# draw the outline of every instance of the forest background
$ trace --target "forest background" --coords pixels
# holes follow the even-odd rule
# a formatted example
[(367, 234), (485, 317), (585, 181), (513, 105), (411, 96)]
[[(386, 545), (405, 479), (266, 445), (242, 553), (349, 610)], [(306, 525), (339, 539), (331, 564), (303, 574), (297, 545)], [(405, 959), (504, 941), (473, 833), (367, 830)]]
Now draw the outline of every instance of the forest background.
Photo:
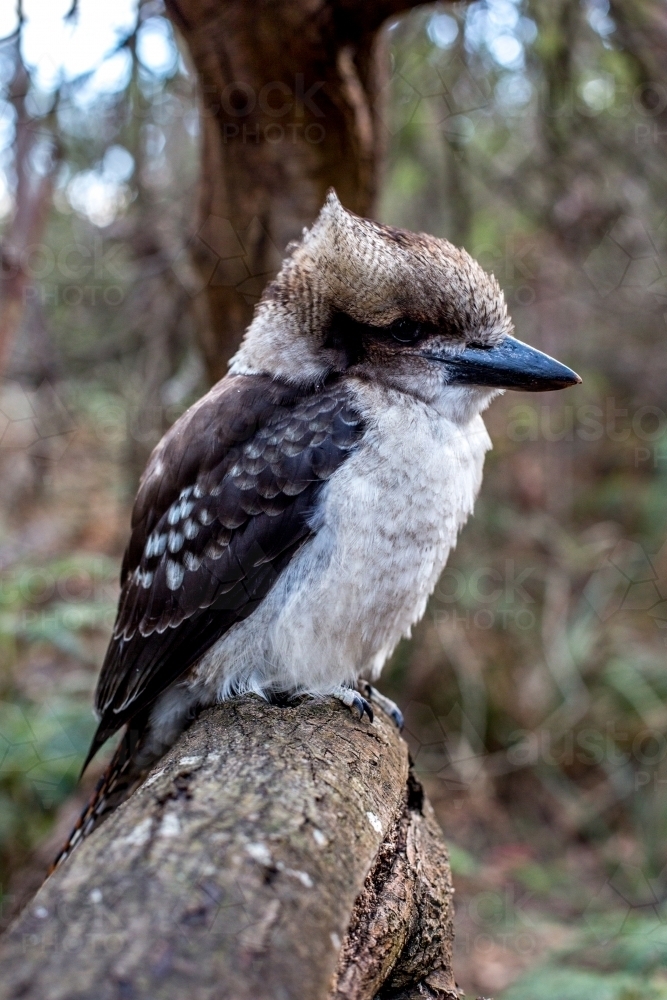
[[(399, 646), (382, 684), (405, 711), (407, 739), (449, 844), (457, 894), (456, 974), (465, 991), (510, 1000), (656, 1000), (667, 997), (667, 503), (667, 6), (658, 0), (477, 0), (418, 8), (385, 28), (391, 66), (380, 115), (387, 151), (377, 215), (384, 222), (441, 235), (465, 247), (499, 278), (520, 336), (575, 368), (585, 380), (578, 390), (535, 397), (509, 393), (491, 407), (487, 421), (493, 442), (480, 501), (413, 637)], [(160, 435), (210, 384), (201, 273), (192, 260), (205, 248), (246, 307), (255, 303), (267, 274), (253, 274), (248, 232), (233, 232), (224, 249), (208, 246), (197, 216), (201, 124), (195, 75), (159, 0), (66, 3), (28, 0), (0, 11), (0, 738), (0, 906), (5, 922), (36, 885), (102, 766), (77, 789), (77, 775), (94, 727), (90, 699), (115, 613), (118, 571), (139, 473)], [(253, 141), (289, 143), (289, 126), (278, 117)], [(313, 125), (306, 141), (323, 141)], [(269, 253), (278, 266), (284, 246)], [(300, 96), (318, 107), (316, 92)]]

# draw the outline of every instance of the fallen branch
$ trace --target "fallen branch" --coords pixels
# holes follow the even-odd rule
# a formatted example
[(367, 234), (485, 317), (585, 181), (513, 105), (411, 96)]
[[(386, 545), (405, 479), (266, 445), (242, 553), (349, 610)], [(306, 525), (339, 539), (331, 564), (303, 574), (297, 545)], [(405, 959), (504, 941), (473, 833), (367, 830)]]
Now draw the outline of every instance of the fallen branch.
[(453, 1000), (458, 997), (451, 968), (452, 892), (447, 854), (431, 809), (409, 767), (407, 747), (390, 721), (379, 711), (372, 726), (336, 703), (306, 703), (290, 708), (273, 707), (250, 697), (204, 712), (134, 794), (55, 872), (0, 942), (0, 1000), (184, 1000), (411, 1000), (423, 997)]

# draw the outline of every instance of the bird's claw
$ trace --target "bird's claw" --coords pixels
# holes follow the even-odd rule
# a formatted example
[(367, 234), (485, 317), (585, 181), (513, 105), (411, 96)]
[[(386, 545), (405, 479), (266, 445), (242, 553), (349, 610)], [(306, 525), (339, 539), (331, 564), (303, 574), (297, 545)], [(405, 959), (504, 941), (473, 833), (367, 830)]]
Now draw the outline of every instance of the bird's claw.
[(399, 732), (403, 730), (404, 724), (404, 718), (402, 713), (396, 704), (390, 699), (381, 693), (368, 682), (363, 682), (363, 687), (364, 693), (369, 702), (373, 701), (389, 716), (397, 727)]
[(353, 705), (359, 712), (359, 719), (362, 720), (365, 713), (368, 717), (370, 722), (374, 722), (374, 713), (371, 705), (369, 701), (357, 692), (354, 692), (355, 696)]
[(340, 701), (352, 710), (356, 709), (359, 713), (359, 719), (362, 720), (365, 713), (368, 717), (372, 724), (374, 717), (373, 710), (368, 700), (362, 696), (359, 692), (352, 688), (348, 687), (342, 687), (335, 692), (334, 696)]
[(404, 718), (402, 713), (396, 705), (389, 713), (399, 732), (402, 732), (404, 725)]

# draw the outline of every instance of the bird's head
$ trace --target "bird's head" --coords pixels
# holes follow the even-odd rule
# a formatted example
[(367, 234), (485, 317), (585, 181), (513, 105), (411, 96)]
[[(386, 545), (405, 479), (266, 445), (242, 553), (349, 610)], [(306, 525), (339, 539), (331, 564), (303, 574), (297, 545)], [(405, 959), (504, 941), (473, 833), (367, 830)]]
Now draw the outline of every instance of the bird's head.
[(581, 381), (570, 369), (512, 337), (513, 327), (500, 286), (465, 250), (455, 247), (446, 240), (385, 226), (347, 211), (331, 190), (315, 223), (291, 249), (276, 279), (267, 287), (240, 348), (231, 363), (232, 373), (264, 372), (305, 386), (318, 384), (334, 372), (348, 371), (411, 393), (433, 404), (444, 398), (463, 410), (482, 409), (496, 392), (505, 388), (535, 391), (563, 388)]

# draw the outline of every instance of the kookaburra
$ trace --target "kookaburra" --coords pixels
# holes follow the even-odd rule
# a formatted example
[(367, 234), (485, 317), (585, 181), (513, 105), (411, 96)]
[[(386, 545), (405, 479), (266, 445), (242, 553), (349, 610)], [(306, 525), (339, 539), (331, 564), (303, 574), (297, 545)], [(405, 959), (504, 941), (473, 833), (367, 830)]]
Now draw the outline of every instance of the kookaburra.
[(134, 508), (130, 541), (123, 561), (118, 615), (95, 695), (99, 724), (88, 758), (123, 725), (127, 729), (112, 762), (64, 853), (125, 795), (174, 740), (197, 709), (249, 691), (265, 698), (334, 697), (372, 718), (373, 685), (398, 642), (419, 619), (479, 491), (485, 453), (491, 444), (480, 414), (501, 389), (540, 391), (564, 388), (581, 381), (572, 370), (516, 339), (499, 284), (466, 253), (445, 240), (384, 226), (346, 211), (332, 190), (312, 228), (290, 249), (278, 275), (266, 290), (227, 375), (177, 421), (155, 448), (142, 478)]

